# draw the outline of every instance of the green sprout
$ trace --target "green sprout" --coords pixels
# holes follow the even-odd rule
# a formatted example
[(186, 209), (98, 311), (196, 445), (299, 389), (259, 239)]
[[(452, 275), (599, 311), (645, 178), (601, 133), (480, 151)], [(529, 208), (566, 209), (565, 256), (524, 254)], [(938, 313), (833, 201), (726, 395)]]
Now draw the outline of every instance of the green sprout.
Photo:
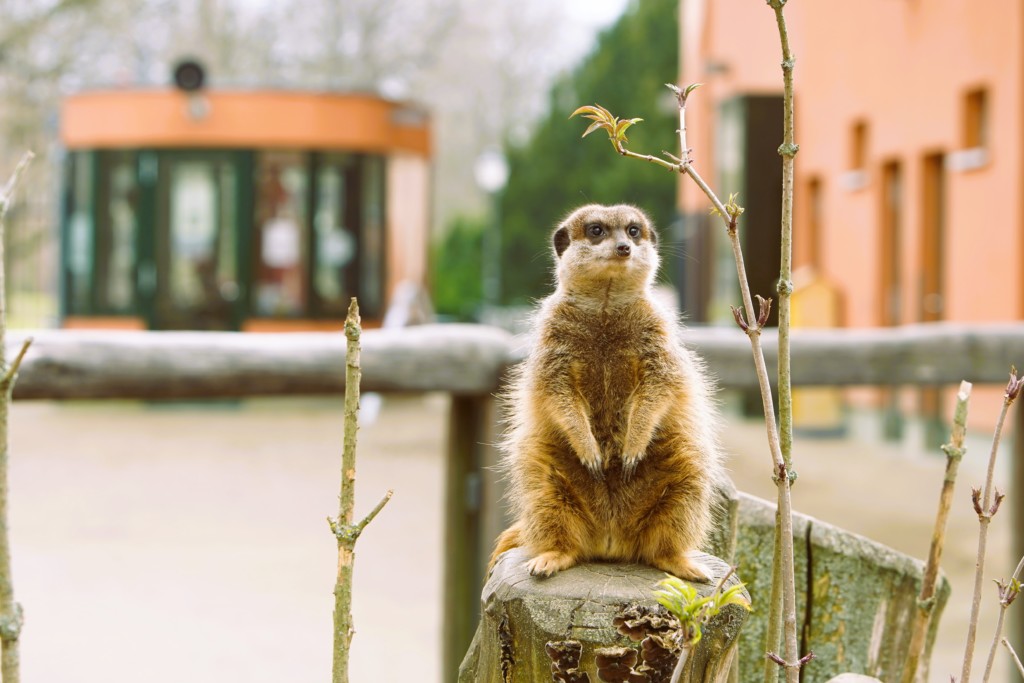
[(628, 142), (626, 131), (633, 125), (644, 120), (640, 118), (626, 119), (620, 119), (603, 107), (596, 104), (591, 106), (583, 106), (574, 111), (569, 118), (581, 115), (593, 121), (581, 137), (585, 137), (596, 130), (603, 129), (607, 132), (611, 143), (616, 150), (621, 152), (623, 143)]
[[(737, 193), (731, 193), (724, 207), (729, 218), (734, 221), (745, 211), (745, 208), (739, 205), (736, 201)], [(712, 206), (709, 214), (721, 216), (721, 213), (717, 207)]]
[(696, 589), (686, 582), (674, 576), (669, 575), (657, 584), (661, 589), (655, 592), (656, 600), (678, 619), (682, 628), (680, 637), (681, 645), (685, 648), (691, 648), (699, 642), (702, 636), (702, 626), (728, 605), (734, 604), (750, 611), (750, 604), (743, 594), (745, 586), (742, 582), (723, 590), (721, 585), (712, 595), (700, 597)]

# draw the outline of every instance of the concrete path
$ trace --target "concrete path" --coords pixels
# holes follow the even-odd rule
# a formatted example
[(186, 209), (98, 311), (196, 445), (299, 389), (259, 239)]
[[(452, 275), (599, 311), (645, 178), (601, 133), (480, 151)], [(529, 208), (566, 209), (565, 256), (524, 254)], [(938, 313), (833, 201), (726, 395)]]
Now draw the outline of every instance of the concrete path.
[[(16, 592), (26, 611), (23, 680), (47, 683), (301, 683), (329, 680), (335, 546), (324, 517), (336, 513), (341, 443), (341, 401), (296, 400), (158, 407), (127, 403), (73, 405), (26, 403), (14, 406), (11, 493)], [(387, 487), (395, 488), (395, 497), (362, 537), (357, 548), (352, 678), (353, 682), (439, 681), (443, 458), (446, 399), (430, 397), (387, 400), (378, 421), (360, 431), (357, 515), (370, 508)], [(800, 480), (794, 494), (796, 508), (923, 558), (926, 553), (944, 463), (936, 456), (846, 441), (798, 440), (796, 456)], [(962, 470), (944, 567), (954, 584), (954, 596), (944, 615), (931, 681), (945, 681), (960, 668), (978, 528), (969, 503), (969, 486), (980, 481), (985, 453), (971, 452)], [(765, 497), (773, 497), (762, 425), (731, 420), (725, 438), (733, 477), (740, 488)], [(1010, 573), (1008, 519), (996, 519), (991, 542), (990, 578)], [(980, 650), (986, 648), (995, 612), (993, 596), (986, 597)], [(1005, 666), (992, 680), (1009, 680)]]
[[(21, 404), (13, 412), (12, 526), (16, 593), (26, 610), (23, 680), (47, 683), (300, 683), (330, 680), (333, 590), (337, 557), (335, 541), (324, 518), (337, 513), (341, 444), (341, 401), (254, 401), (243, 405), (149, 407), (131, 404), (87, 405)], [(441, 504), (444, 400), (392, 400), (378, 422), (362, 431), (356, 513), (368, 510), (390, 486), (395, 497), (360, 539), (357, 549), (354, 608), (357, 629), (351, 670), (353, 681), (386, 681), (439, 679)]]

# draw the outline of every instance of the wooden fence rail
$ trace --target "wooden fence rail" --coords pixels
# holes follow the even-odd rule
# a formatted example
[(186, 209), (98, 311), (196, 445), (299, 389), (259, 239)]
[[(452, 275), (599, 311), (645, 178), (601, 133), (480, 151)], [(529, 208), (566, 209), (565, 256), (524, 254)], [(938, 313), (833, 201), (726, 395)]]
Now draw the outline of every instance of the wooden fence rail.
[[(47, 331), (32, 333), (35, 342), (22, 367), (14, 398), (28, 399), (100, 399), (104, 398), (183, 399), (279, 395), (340, 395), (344, 386), (344, 337), (336, 333), (251, 334), (207, 332), (147, 332)], [(965, 379), (979, 384), (1005, 382), (1010, 362), (1024, 363), (1024, 324), (975, 326), (931, 324), (864, 330), (798, 330), (793, 332), (793, 385), (954, 385)], [(497, 329), (474, 325), (430, 325), (401, 329), (363, 332), (365, 391), (400, 392), (442, 391), (463, 395), (491, 394), (498, 389), (502, 369), (525, 355), (525, 342)], [(757, 388), (749, 344), (739, 329), (697, 326), (686, 331), (685, 341), (702, 355), (724, 388)], [(775, 336), (766, 333), (763, 343), (771, 372), (777, 357)], [(13, 357), (26, 333), (11, 333), (7, 354)]]
[[(21, 366), (14, 399), (206, 399), (285, 395), (342, 395), (344, 384), (344, 336), (339, 333), (249, 334), (234, 333), (47, 331), (31, 334), (36, 340)], [(493, 468), (497, 413), (493, 399), (505, 370), (525, 355), (525, 342), (497, 329), (472, 325), (431, 325), (401, 329), (363, 331), (363, 390), (386, 392), (444, 391), (452, 395), (446, 482), (445, 680), (452, 680), (472, 636), (483, 575), (481, 561), (504, 522)], [(966, 379), (976, 384), (1005, 384), (1011, 362), (1024, 366), (1024, 324), (962, 325), (940, 323), (867, 330), (799, 330), (793, 332), (793, 385), (953, 386)], [(748, 340), (737, 328), (693, 328), (687, 330), (684, 340), (704, 357), (723, 388), (752, 389), (756, 382)], [(1024, 530), (1024, 438), (1016, 438), (1011, 491), (1015, 529)], [(770, 366), (775, 364), (776, 342), (773, 333), (763, 339)], [(12, 359), (26, 334), (11, 333), (6, 354)], [(1015, 533), (1015, 558), (1024, 553), (1024, 533)], [(1016, 434), (1024, 434), (1024, 409), (1016, 411)]]

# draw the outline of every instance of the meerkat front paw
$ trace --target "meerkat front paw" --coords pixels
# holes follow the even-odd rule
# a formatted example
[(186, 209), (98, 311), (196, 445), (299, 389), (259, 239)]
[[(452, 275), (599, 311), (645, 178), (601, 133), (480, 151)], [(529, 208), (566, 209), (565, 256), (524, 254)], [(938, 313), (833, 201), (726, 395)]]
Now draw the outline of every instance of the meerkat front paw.
[(595, 478), (600, 480), (604, 478), (604, 463), (603, 458), (599, 449), (595, 448), (588, 452), (579, 454), (579, 458), (582, 463)]
[(538, 555), (527, 562), (526, 566), (531, 575), (547, 577), (556, 573), (574, 566), (577, 562), (576, 558), (566, 553), (558, 551), (548, 551)]
[(713, 580), (713, 576), (709, 568), (703, 564), (685, 555), (680, 555), (671, 559), (654, 563), (655, 567), (688, 581), (703, 583), (711, 583)]
[(624, 480), (629, 481), (633, 477), (640, 462), (643, 458), (645, 454), (643, 451), (631, 454), (627, 453), (622, 455), (622, 475)]

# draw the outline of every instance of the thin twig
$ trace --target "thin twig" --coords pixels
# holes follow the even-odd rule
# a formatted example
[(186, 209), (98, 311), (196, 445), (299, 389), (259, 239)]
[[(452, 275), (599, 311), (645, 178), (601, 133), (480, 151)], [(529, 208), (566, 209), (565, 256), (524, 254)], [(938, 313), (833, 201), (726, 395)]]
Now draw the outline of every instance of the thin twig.
[(335, 590), (334, 629), (334, 646), (332, 676), (333, 683), (348, 683), (348, 667), (351, 641), (354, 632), (351, 613), (351, 599), (355, 542), (361, 533), (391, 498), (392, 491), (388, 491), (381, 501), (358, 524), (352, 524), (355, 492), (355, 466), (361, 372), (360, 349), (361, 328), (357, 300), (352, 297), (345, 324), (345, 333), (347, 337), (343, 451), (338, 518), (327, 518), (338, 543), (338, 560)]
[(1024, 568), (1024, 557), (1022, 557), (1009, 581), (1005, 583), (999, 582), (1000, 611), (997, 620), (995, 632), (986, 663), (982, 681), (986, 683), (990, 677), (999, 641), (1002, 635), (1006, 612), (1019, 593), (1021, 572)]
[(5, 387), (12, 384), (16, 377), (21, 364), (28, 350), (34, 339), (29, 337), (24, 340), (20, 350), (15, 359), (3, 377), (0, 381), (0, 387)]
[(934, 595), (945, 538), (948, 518), (951, 507), (958, 467), (965, 452), (964, 443), (969, 400), (972, 388), (972, 383), (962, 381), (959, 388), (950, 443), (942, 448), (947, 457), (945, 473), (928, 556), (911, 633), (911, 639), (901, 679), (902, 683), (913, 683), (925, 643), (927, 630), (934, 605)]
[[(772, 562), (772, 580), (770, 596), (768, 619), (766, 630), (766, 638), (763, 648), (763, 652), (773, 652), (779, 648), (782, 634), (782, 567), (781, 562)], [(765, 683), (775, 683), (778, 679), (778, 668), (771, 658), (766, 657), (763, 674)], [(780, 514), (777, 506), (773, 550), (773, 558), (780, 557), (782, 550)]]
[[(28, 346), (23, 346), (11, 369), (4, 373), (4, 383), (0, 390), (0, 678), (6, 683), (20, 683), (20, 664), (19, 641), (23, 618), (23, 610), (14, 598), (8, 523), (8, 430), (9, 406), (13, 389), (14, 374)], [(5, 186), (0, 201), (0, 360), (6, 359), (6, 335), (7, 325), (5, 256), (4, 249), (6, 242), (4, 220), (13, 200), (18, 181), (27, 166), (35, 156), (29, 150), (22, 157)]]
[(686, 646), (681, 649), (680, 655), (670, 677), (670, 683), (678, 683), (681, 679), (690, 651)]
[(1018, 379), (1015, 368), (1012, 368), (1003, 403), (994, 433), (983, 492), (980, 499), (975, 494), (975, 505), (979, 520), (979, 534), (974, 589), (964, 658), (960, 680), (963, 683), (970, 683), (970, 677), (978, 626), (985, 561), (988, 527), (1002, 497), (997, 491), (996, 504), (992, 500), (994, 469), (1005, 418), (1009, 408), (1020, 393), (1024, 379)]
[(1002, 638), (1001, 641), (1002, 645), (1006, 648), (1015, 664), (1018, 671), (1022, 678), (1024, 678), (1024, 666), (1015, 651), (1006, 638)]
[(328, 517), (328, 522), (332, 530), (339, 540), (348, 541), (354, 544), (365, 528), (377, 515), (389, 501), (393, 495), (393, 490), (389, 489), (373, 509), (359, 522), (353, 525), (343, 526), (338, 525), (335, 519)]
[(6, 218), (6, 214), (13, 201), (14, 194), (19, 181), (22, 174), (29, 164), (34, 159), (35, 155), (32, 151), (26, 151), (19, 162), (16, 166), (11, 176), (6, 183), (0, 196), (0, 221)]
[[(783, 515), (791, 515), (790, 489), (795, 478), (792, 463), (792, 406), (790, 338), (792, 279), (792, 233), (795, 157), (798, 147), (795, 143), (795, 119), (793, 76), (795, 60), (791, 47), (784, 12), (785, 0), (770, 0), (769, 5), (775, 14), (782, 56), (784, 133), (779, 153), (782, 157), (781, 239), (780, 276), (777, 288), (778, 302), (778, 370), (780, 454), (786, 468), (780, 471), (779, 477), (785, 476), (786, 482), (778, 481), (779, 512)], [(793, 573), (792, 519), (783, 521), (791, 529), (788, 538), (783, 530), (781, 549), (783, 560), (783, 627), (787, 660), (794, 662), (799, 655), (795, 609), (795, 583)], [(797, 666), (786, 668), (788, 683), (797, 683), (803, 660)], [(769, 633), (778, 630), (776, 625), (768, 624)]]
[(672, 163), (651, 155), (644, 155), (632, 152), (622, 147), (619, 151), (620, 155), (645, 161), (661, 166), (666, 169), (671, 171), (678, 172), (682, 165)]
[[(792, 510), (789, 469), (785, 464), (782, 456), (769, 377), (760, 338), (761, 328), (755, 324), (748, 323), (747, 335), (750, 341), (760, 390), (770, 452), (779, 493), (778, 502), (782, 548), (781, 558), (783, 582), (783, 630), (786, 636), (786, 655), (793, 664), (786, 667), (787, 683), (799, 683), (799, 653), (797, 640), (793, 546)], [(737, 220), (706, 183), (691, 163), (685, 166), (684, 172), (691, 177), (704, 192), (725, 222), (732, 249), (744, 307), (749, 322), (760, 319), (755, 311), (737, 228)]]
[(736, 570), (736, 566), (730, 566), (729, 570), (722, 578), (717, 584), (715, 589), (712, 594), (712, 598), (718, 596), (722, 591), (725, 585), (729, 578), (733, 576)]

